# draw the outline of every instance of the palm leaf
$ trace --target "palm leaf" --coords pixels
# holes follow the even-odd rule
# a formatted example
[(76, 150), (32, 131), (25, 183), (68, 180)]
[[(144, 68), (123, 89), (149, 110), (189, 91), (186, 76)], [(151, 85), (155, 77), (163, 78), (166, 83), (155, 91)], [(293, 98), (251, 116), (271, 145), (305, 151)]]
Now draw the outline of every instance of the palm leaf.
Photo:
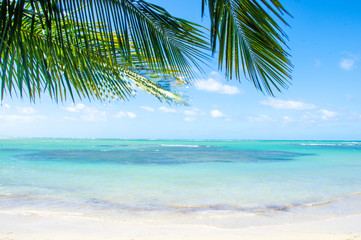
[[(78, 0), (74, 1), (66, 0), (61, 1), (53, 0), (27, 0), (10, 1), (2, 0), (0, 7), (0, 38), (1, 96), (15, 94), (21, 97), (26, 94), (30, 99), (35, 100), (43, 91), (47, 91), (53, 99), (60, 100), (75, 96), (102, 99), (120, 98), (125, 100), (132, 96), (136, 86), (154, 95), (158, 98), (169, 102), (182, 100), (179, 95), (172, 93), (172, 83), (180, 79), (188, 81), (196, 76), (196, 69), (200, 69), (200, 61), (206, 60), (207, 56), (204, 52), (208, 47), (199, 26), (178, 18), (174, 18), (161, 8), (143, 1), (111, 0)], [(167, 83), (164, 87), (160, 83)]]
[[(251, 80), (256, 88), (273, 95), (273, 89), (280, 91), (281, 88), (287, 88), (291, 75), (292, 65), (290, 62), (286, 44), (287, 36), (277, 23), (279, 21), (287, 24), (283, 16), (284, 13), (288, 14), (278, 0), (202, 0), (202, 12), (205, 13), (205, 9), (208, 4), (209, 13), (211, 21), (211, 41), (213, 54), (218, 50), (219, 58), (218, 60), (220, 68), (225, 69), (228, 79), (236, 78), (240, 80), (243, 73), (247, 79)], [(275, 16), (276, 20), (271, 17), (266, 10), (270, 12)]]

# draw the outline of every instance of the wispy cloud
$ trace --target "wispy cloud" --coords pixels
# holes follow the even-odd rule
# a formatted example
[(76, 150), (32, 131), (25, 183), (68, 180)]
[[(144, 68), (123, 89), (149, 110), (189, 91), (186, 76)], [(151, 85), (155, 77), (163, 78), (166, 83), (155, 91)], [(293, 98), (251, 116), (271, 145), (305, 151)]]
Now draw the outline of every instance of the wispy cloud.
[(115, 116), (115, 118), (135, 118), (136, 116), (136, 114), (132, 112), (119, 111)]
[(36, 110), (34, 108), (30, 107), (17, 107), (17, 109), (20, 113), (25, 114), (32, 114), (36, 113)]
[(229, 95), (232, 95), (241, 93), (240, 89), (234, 86), (223, 84), (219, 81), (215, 79), (216, 78), (220, 78), (219, 74), (215, 72), (212, 72), (212, 74), (215, 78), (210, 78), (206, 80), (200, 80), (195, 83), (196, 90), (197, 89), (203, 91), (212, 92)]
[(82, 119), (86, 121), (90, 121), (94, 122), (105, 121), (107, 120), (107, 115), (106, 111), (101, 111), (95, 108), (93, 108), (87, 107), (84, 113), (85, 114), (81, 116)]
[(340, 60), (339, 64), (340, 68), (344, 70), (349, 71), (353, 69), (356, 62), (356, 59), (354, 58), (344, 58)]
[(282, 117), (283, 123), (295, 122), (294, 121), (294, 119), (288, 116), (284, 116)]
[[(79, 118), (86, 121), (90, 121), (94, 122), (103, 121), (107, 120), (107, 115), (106, 111), (102, 110), (98, 110), (97, 108), (93, 107), (89, 107), (84, 104), (79, 103), (72, 106), (64, 107), (62, 108), (66, 111), (73, 113), (78, 113), (82, 115)], [(73, 119), (73, 117), (69, 117), (67, 118), (63, 118), (66, 119)]]
[(0, 106), (1, 108), (10, 109), (10, 105), (8, 104), (1, 104)]
[(185, 117), (184, 120), (188, 122), (196, 121), (197, 119), (198, 118), (190, 117)]
[(210, 112), (210, 113), (213, 118), (225, 118), (228, 116), (226, 115), (217, 109), (215, 109)]
[(198, 119), (196, 118), (200, 115), (203, 115), (204, 114), (200, 109), (196, 108), (190, 108), (192, 109), (188, 109), (183, 111), (186, 116), (184, 119), (186, 121), (194, 121)]
[(315, 105), (307, 103), (300, 101), (287, 100), (283, 100), (271, 98), (270, 98), (266, 101), (261, 101), (260, 103), (264, 105), (269, 106), (275, 109), (297, 110), (306, 110), (315, 109), (316, 107)]
[(190, 116), (196, 116), (202, 114), (202, 111), (200, 109), (196, 108), (192, 108), (190, 109), (184, 110), (184, 114)]
[(167, 113), (172, 113), (176, 112), (176, 110), (172, 108), (169, 108), (162, 106), (158, 108), (159, 111)]
[(269, 116), (264, 114), (260, 114), (256, 116), (248, 116), (247, 119), (249, 122), (265, 122), (276, 121)]
[(321, 109), (320, 111), (321, 115), (321, 119), (324, 120), (328, 120), (333, 119), (338, 116), (338, 113), (328, 110), (324, 109)]
[(69, 112), (79, 112), (87, 108), (84, 104), (78, 103), (80, 104), (76, 104), (73, 106), (63, 107), (63, 109)]
[(340, 114), (336, 112), (330, 110), (324, 109), (319, 109), (319, 110), (312, 112), (305, 112), (301, 118), (302, 119), (305, 121), (313, 123), (316, 123), (322, 121), (337, 120), (337, 118)]
[(49, 119), (47, 116), (36, 114), (38, 112), (32, 107), (16, 107), (16, 111), (11, 113), (8, 111), (11, 107), (7, 104), (2, 104), (0, 110), (2, 110), (0, 116), (0, 120), (7, 122), (27, 122), (44, 120)]
[(154, 108), (146, 106), (141, 106), (140, 108), (149, 112), (154, 112), (155, 111)]

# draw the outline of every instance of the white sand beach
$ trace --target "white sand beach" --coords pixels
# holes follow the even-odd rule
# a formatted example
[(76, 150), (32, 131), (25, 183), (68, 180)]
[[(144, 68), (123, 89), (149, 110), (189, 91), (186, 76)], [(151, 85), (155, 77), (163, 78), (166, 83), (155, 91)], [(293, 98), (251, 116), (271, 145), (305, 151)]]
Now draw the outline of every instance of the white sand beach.
[(163, 224), (138, 221), (134, 222), (125, 219), (117, 221), (107, 221), (82, 217), (59, 215), (44, 215), (11, 213), (0, 213), (0, 240), (76, 240), (80, 239), (89, 240), (101, 239), (116, 240), (166, 240), (170, 239), (181, 240), (191, 239), (200, 240), (236, 239), (255, 240), (267, 239), (272, 240), (309, 240), (313, 239), (322, 240), (357, 240), (361, 239), (361, 215), (353, 215), (324, 218), (320, 220), (274, 225), (269, 225), (235, 228), (223, 228), (206, 225), (188, 224), (177, 224), (171, 223), (167, 224)]

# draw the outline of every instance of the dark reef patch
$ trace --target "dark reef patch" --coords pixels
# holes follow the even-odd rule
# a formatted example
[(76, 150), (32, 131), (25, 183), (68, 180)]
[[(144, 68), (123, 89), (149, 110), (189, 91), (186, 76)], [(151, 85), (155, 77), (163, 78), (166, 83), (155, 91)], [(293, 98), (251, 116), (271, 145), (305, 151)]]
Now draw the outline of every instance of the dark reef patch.
[(16, 155), (18, 158), (31, 160), (48, 161), (63, 161), (86, 162), (104, 162), (124, 164), (177, 164), (198, 163), (221, 162), (259, 162), (282, 161), (290, 161), (303, 154), (291, 152), (277, 151), (244, 151), (228, 150), (216, 147), (191, 147), (183, 146), (170, 147), (154, 146), (140, 149), (107, 150), (43, 150), (30, 153)]

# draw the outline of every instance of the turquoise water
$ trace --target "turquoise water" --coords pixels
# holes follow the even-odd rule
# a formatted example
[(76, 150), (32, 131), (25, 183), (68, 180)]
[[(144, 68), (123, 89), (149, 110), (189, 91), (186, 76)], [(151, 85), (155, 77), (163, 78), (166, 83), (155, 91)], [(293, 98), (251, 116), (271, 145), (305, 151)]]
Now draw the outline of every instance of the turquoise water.
[[(272, 212), (288, 212), (296, 209), (327, 205), (336, 202), (341, 203), (348, 199), (359, 203), (361, 188), (361, 142), (335, 141), (233, 141), (153, 140), (76, 139), (0, 139), (0, 210), (5, 211), (62, 211), (98, 217), (109, 216), (115, 217), (122, 214), (157, 213), (166, 213), (196, 214), (204, 212), (216, 214), (220, 212), (251, 214), (268, 214)], [(346, 204), (337, 204), (339, 211), (346, 211)], [(348, 206), (348, 211), (359, 211), (352, 209)]]

